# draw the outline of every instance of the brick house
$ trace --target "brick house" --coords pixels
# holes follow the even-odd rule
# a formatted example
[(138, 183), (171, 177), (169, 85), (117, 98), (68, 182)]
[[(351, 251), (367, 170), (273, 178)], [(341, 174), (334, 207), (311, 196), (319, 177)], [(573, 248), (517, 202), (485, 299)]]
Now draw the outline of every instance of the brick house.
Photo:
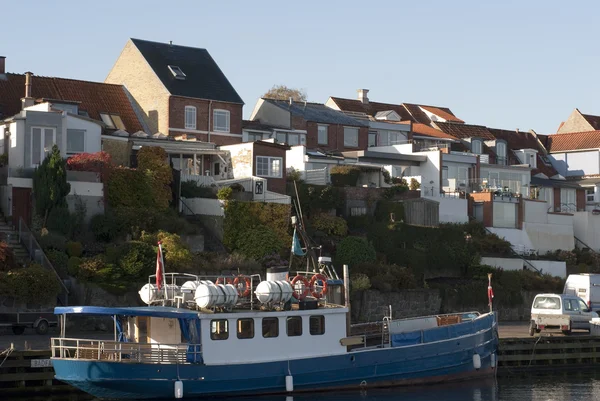
[[(217, 145), (227, 145), (242, 142), (242, 110), (244, 103), (224, 74), (206, 49), (154, 42), (130, 38), (104, 82), (124, 85), (131, 94), (144, 114), (144, 119), (153, 134), (158, 132), (170, 136), (180, 136), (186, 134), (188, 138), (193, 136), (200, 141), (213, 143)], [(201, 170), (210, 168), (208, 164)]]
[(583, 132), (598, 130), (600, 129), (600, 116), (585, 114), (581, 113), (576, 107), (567, 120), (561, 123), (557, 131), (558, 134), (568, 133)]
[(277, 141), (291, 146), (304, 145), (308, 149), (318, 149), (332, 151), (357, 150), (365, 150), (368, 146), (368, 123), (351, 117), (318, 103), (286, 101), (261, 98), (256, 104), (250, 119), (268, 125), (285, 128), (289, 130), (299, 131), (286, 134), (281, 130), (281, 135), (276, 136)]

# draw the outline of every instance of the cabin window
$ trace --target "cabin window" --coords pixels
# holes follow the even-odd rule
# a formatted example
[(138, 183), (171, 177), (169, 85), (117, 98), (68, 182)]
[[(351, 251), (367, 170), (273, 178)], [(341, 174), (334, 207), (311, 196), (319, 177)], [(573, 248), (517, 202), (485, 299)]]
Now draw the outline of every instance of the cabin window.
[(301, 336), (302, 334), (302, 317), (298, 316), (287, 317), (287, 334), (289, 337), (294, 336)]
[(220, 319), (216, 320), (211, 320), (211, 340), (224, 340), (228, 339), (229, 335), (228, 328), (228, 323), (227, 319)]
[(249, 339), (254, 338), (254, 320), (251, 318), (245, 318), (243, 319), (238, 319), (237, 324), (237, 335), (238, 339)]
[(310, 316), (309, 325), (310, 334), (313, 335), (323, 335), (325, 332), (325, 319), (323, 315), (319, 315), (317, 316)]
[(150, 342), (148, 336), (149, 338), (149, 334), (150, 318), (148, 317), (145, 316), (141, 317), (137, 317), (136, 332), (136, 338), (138, 343), (146, 343)]
[(279, 333), (279, 323), (278, 318), (263, 318), (262, 321), (262, 325), (263, 337), (266, 338), (271, 338), (278, 337)]

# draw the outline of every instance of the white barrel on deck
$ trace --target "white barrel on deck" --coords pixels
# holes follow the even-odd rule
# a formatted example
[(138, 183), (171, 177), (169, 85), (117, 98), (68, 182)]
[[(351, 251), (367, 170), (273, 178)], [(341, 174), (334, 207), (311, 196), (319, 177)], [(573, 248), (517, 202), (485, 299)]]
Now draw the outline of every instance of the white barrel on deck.
[(293, 293), (293, 289), (290, 283), (284, 280), (279, 280), (277, 281), (263, 281), (258, 284), (255, 293), (258, 300), (262, 303), (283, 303), (288, 302), (291, 298)]
[(289, 269), (286, 267), (272, 267), (266, 269), (266, 281), (287, 281), (287, 277), (289, 273)]
[(224, 307), (232, 307), (237, 303), (238, 297), (237, 291), (233, 285), (229, 284), (224, 285), (220, 284), (216, 285), (210, 282), (205, 282), (198, 285), (195, 292), (194, 299), (197, 305), (201, 308)]
[(212, 284), (212, 281), (204, 280), (200, 280), (202, 281), (188, 281), (184, 283), (181, 287), (181, 291), (184, 298), (184, 303), (194, 300), (195, 293), (197, 288), (200, 284), (205, 284), (209, 283)]
[(148, 305), (155, 303), (166, 298), (172, 299), (178, 294), (180, 290), (178, 286), (174, 285), (164, 285), (160, 290), (155, 284), (147, 283), (140, 289), (139, 294), (142, 301)]

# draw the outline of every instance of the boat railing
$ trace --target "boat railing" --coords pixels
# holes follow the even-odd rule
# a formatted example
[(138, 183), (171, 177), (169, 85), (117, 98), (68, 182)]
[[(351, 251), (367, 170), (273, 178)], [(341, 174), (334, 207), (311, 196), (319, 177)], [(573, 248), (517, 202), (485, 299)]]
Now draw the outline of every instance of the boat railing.
[(51, 338), (51, 350), (53, 358), (67, 359), (98, 360), (128, 363), (184, 364), (191, 363), (202, 363), (202, 348), (200, 344), (180, 344), (140, 343), (68, 338)]

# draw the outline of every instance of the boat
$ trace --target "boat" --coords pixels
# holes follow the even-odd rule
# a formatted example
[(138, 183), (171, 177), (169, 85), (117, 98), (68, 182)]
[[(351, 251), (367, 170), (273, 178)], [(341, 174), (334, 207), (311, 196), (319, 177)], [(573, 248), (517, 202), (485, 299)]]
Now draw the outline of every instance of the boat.
[[(345, 267), (343, 280), (323, 274), (331, 269), (291, 273), (282, 268), (268, 270), (264, 281), (260, 275), (203, 277), (189, 274), (168, 273), (151, 276), (139, 293), (146, 306), (128, 307), (67, 306), (54, 308), (60, 320), (60, 337), (51, 339), (52, 361), (56, 378), (98, 398), (134, 399), (285, 394), (448, 382), (492, 376), (496, 368), (498, 339), (496, 314), (474, 312), (401, 319), (385, 316), (369, 333), (356, 334), (362, 326), (350, 326), (349, 306), (347, 297), (348, 277)], [(74, 315), (104, 316), (114, 322), (111, 338), (69, 338), (66, 332), (66, 321)], [(328, 265), (330, 260), (319, 258), (320, 265)]]

